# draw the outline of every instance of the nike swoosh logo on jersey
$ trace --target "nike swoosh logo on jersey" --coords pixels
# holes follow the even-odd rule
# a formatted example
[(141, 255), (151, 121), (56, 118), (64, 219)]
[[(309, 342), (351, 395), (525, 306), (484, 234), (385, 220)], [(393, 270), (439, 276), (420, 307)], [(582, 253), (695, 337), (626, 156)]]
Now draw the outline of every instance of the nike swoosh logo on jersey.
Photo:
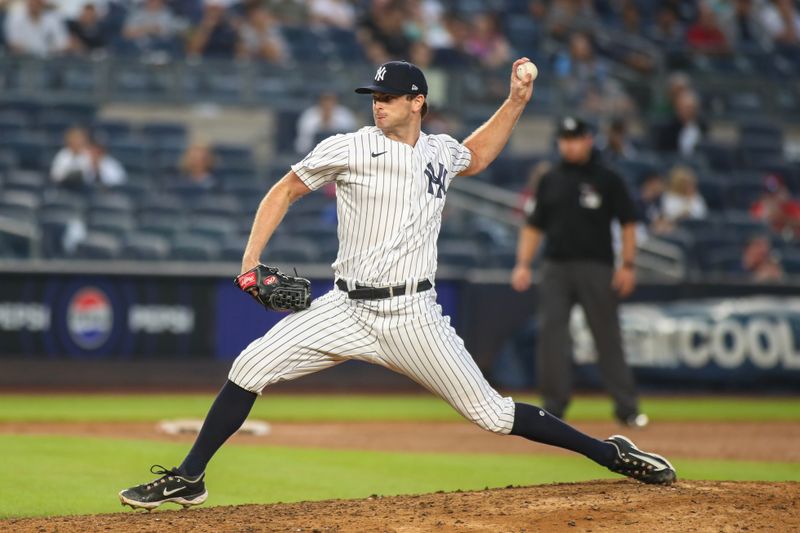
[(383, 151), (383, 152), (376, 153), (372, 152), (371, 154), (372, 158), (374, 158), (384, 154), (388, 152), (387, 151)]
[(182, 490), (186, 488), (185, 486), (182, 486), (175, 489), (169, 491), (165, 488), (164, 487), (163, 494), (165, 496), (170, 496), (170, 495)]

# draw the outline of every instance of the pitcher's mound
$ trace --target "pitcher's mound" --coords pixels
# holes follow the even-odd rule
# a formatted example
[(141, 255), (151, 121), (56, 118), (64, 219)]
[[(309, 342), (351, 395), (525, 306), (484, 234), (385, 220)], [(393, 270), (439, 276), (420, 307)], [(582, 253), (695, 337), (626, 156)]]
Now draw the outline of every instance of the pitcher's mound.
[[(732, 482), (681, 481), (670, 487), (649, 486), (625, 480), (510, 488), (480, 491), (385, 497), (375, 496), (360, 500), (333, 500), (285, 504), (226, 506), (152, 512), (121, 512), (115, 514), (28, 519), (0, 521), (0, 531), (60, 532), (113, 531), (138, 532), (164, 531), (207, 532), (237, 531), (350, 532), (382, 531), (393, 532), (603, 532), (665, 532), (800, 531), (800, 483)], [(213, 503), (213, 487), (209, 501)]]

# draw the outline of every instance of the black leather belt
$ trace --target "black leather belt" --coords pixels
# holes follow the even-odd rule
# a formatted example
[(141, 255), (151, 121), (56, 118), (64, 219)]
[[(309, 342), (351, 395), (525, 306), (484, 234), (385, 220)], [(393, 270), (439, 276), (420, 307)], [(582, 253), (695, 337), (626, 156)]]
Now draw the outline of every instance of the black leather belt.
[[(339, 278), (336, 282), (336, 287), (347, 293), (350, 299), (361, 299), (370, 300), (383, 299), (406, 294), (406, 285), (401, 285), (389, 287), (369, 287), (357, 284), (355, 290), (348, 290), (347, 282)], [(416, 292), (421, 292), (426, 291), (432, 288), (432, 284), (427, 278), (418, 282)]]

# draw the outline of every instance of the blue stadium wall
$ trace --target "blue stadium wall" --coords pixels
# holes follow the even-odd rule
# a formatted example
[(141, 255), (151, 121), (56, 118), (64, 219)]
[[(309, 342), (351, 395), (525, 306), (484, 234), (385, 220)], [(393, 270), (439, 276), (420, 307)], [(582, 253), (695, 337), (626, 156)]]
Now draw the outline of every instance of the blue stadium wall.
[[(161, 383), (151, 375), (167, 372), (163, 384), (207, 386), (218, 385), (231, 361), (246, 345), (282, 318), (280, 313), (268, 313), (234, 287), (229, 277), (209, 276), (104, 274), (92, 275), (51, 272), (7, 272), (0, 275), (0, 387), (80, 385)], [(643, 356), (638, 349), (628, 354), (640, 382), (646, 387), (706, 389), (800, 391), (800, 312), (793, 311), (800, 301), (800, 286), (760, 286), (741, 284), (685, 283), (672, 285), (642, 284), (631, 301), (636, 311), (656, 312), (666, 324), (685, 324), (688, 316), (703, 326), (689, 332), (687, 354), (666, 359)], [(438, 300), (476, 360), (495, 386), (521, 390), (535, 386), (536, 293), (515, 294), (506, 283), (477, 283), (456, 279), (437, 280)], [(308, 383), (315, 387), (398, 388), (408, 381), (381, 371), (350, 364), (349, 370), (321, 373)], [(626, 322), (626, 339), (649, 349), (660, 341), (661, 351), (670, 350), (672, 341), (655, 340)], [(576, 366), (577, 385), (588, 388), (601, 385), (592, 361), (580, 361)], [(719, 317), (719, 310), (756, 297), (770, 297), (768, 305)], [(313, 294), (320, 295), (332, 287), (331, 279), (312, 279)]]

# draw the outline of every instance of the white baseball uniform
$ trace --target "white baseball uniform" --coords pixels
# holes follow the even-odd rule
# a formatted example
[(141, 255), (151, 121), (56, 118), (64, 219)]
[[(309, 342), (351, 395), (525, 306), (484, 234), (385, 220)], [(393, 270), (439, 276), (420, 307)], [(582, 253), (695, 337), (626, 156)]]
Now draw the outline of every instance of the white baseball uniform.
[(334, 266), (336, 280), (344, 280), (350, 289), (358, 285), (377, 287), (405, 285), (406, 294), (377, 300), (353, 299), (337, 287), (314, 301), (309, 309), (288, 316), (243, 350), (233, 365), (228, 379), (245, 389), (260, 393), (265, 386), (284, 380), (291, 380), (354, 359), (381, 365), (406, 375), (452, 405), (463, 417), (492, 432), (508, 434), (514, 424), (514, 400), (502, 396), (489, 385), (436, 301), (435, 289), (417, 293), (417, 284), (426, 278), (434, 283), (437, 260), (437, 241), (447, 189), (454, 176), (469, 166), (472, 153), (450, 136), (421, 134), (415, 147), (387, 138), (378, 127), (364, 127), (358, 132), (326, 138), (304, 159), (291, 168), (312, 191), (330, 182), (336, 182), (339, 250)]

